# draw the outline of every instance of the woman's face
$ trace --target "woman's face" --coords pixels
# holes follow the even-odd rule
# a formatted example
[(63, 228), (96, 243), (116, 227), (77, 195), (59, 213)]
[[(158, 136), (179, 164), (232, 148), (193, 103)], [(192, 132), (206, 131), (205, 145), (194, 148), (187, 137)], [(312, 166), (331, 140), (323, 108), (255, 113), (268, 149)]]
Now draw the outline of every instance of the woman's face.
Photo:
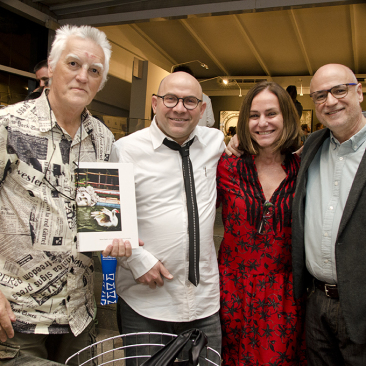
[(280, 139), (283, 129), (283, 118), (277, 96), (266, 89), (265, 89), (254, 98), (250, 109), (249, 124), (249, 131), (252, 139), (258, 143), (259, 147), (263, 149), (271, 147)]

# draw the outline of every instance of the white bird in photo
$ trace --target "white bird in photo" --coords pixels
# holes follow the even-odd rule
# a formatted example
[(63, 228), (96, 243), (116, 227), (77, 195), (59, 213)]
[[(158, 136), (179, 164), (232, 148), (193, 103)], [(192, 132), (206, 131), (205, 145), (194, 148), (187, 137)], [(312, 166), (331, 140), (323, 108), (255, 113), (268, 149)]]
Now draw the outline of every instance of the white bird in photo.
[(116, 208), (111, 211), (104, 207), (101, 211), (97, 211), (91, 212), (91, 216), (97, 221), (98, 225), (105, 227), (116, 227), (118, 224), (118, 217), (115, 215), (120, 212)]

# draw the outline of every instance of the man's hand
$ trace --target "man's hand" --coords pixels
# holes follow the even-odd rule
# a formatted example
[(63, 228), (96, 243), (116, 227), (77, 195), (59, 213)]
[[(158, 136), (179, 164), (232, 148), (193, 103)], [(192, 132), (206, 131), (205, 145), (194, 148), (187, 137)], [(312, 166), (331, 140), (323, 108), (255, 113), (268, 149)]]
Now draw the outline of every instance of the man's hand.
[(297, 154), (300, 158), (302, 153), (304, 146), (305, 145), (301, 146), (298, 150), (293, 153), (296, 154)]
[(109, 256), (114, 257), (130, 257), (132, 253), (132, 249), (131, 245), (129, 241), (123, 241), (123, 239), (113, 239), (113, 240), (112, 244), (108, 245), (104, 251), (103, 250), (102, 255), (105, 257)]
[[(130, 257), (132, 253), (132, 248), (130, 243), (128, 240), (124, 241), (122, 240), (124, 239), (113, 239), (113, 240), (112, 244), (108, 245), (104, 251), (103, 250), (102, 255), (105, 257), (109, 256), (114, 257)], [(143, 246), (144, 245), (143, 241), (139, 239), (139, 246)]]
[(169, 280), (173, 279), (173, 277), (160, 261), (159, 261), (146, 273), (142, 276), (137, 279), (137, 282), (147, 285), (152, 289), (156, 289), (156, 286), (160, 287), (164, 285), (164, 282), (163, 277), (164, 277)]
[(12, 310), (9, 302), (5, 297), (1, 291), (0, 292), (0, 339), (2, 342), (6, 342), (8, 338), (13, 338), (14, 336), (14, 332), (11, 322), (15, 322), (16, 318)]
[(239, 157), (245, 152), (243, 151), (238, 149), (239, 145), (239, 141), (238, 140), (237, 135), (234, 135), (229, 142), (225, 149), (225, 153), (230, 156), (233, 154), (238, 157)]

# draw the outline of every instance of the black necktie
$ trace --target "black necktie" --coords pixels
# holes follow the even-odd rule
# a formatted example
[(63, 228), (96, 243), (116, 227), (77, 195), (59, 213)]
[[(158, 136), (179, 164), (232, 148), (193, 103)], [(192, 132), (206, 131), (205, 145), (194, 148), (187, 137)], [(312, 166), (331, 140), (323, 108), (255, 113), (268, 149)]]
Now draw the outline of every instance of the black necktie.
[(191, 283), (197, 286), (199, 282), (199, 266), (200, 246), (199, 223), (199, 218), (196, 198), (195, 187), (192, 163), (189, 157), (189, 148), (194, 139), (190, 140), (183, 146), (181, 146), (177, 143), (166, 138), (165, 137), (163, 144), (173, 150), (179, 151), (182, 158), (182, 166), (183, 174), (187, 205), (188, 217), (189, 248), (189, 273), (188, 278)]

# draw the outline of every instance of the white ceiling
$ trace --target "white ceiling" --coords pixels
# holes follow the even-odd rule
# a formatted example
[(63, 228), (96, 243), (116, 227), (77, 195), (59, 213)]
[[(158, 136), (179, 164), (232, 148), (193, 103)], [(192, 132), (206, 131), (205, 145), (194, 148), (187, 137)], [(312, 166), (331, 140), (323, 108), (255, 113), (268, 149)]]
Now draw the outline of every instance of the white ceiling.
[[(211, 0), (107, 0), (0, 0), (0, 5), (24, 13), (51, 28), (56, 28), (58, 24), (74, 23), (98, 26), (105, 31), (113, 45), (113, 53), (111, 67), (112, 75), (128, 81), (131, 73), (125, 61), (134, 57), (151, 61), (169, 72), (172, 65), (197, 60), (209, 66), (208, 70), (201, 67), (199, 62), (188, 63), (199, 80), (218, 78), (202, 83), (205, 92), (210, 95), (229, 95), (251, 87), (254, 81), (263, 78), (276, 81), (283, 85), (295, 84), (299, 88), (302, 84), (304, 93), (308, 92), (309, 81), (317, 68), (326, 63), (340, 63), (349, 67), (361, 78), (366, 77), (366, 28), (363, 22), (366, 17), (366, 5), (364, 1), (310, 0), (253, 0), (233, 1)], [(222, 76), (231, 79), (229, 86), (222, 86)]]
[[(308, 93), (308, 88), (311, 77), (318, 68), (327, 63), (341, 63), (351, 68), (360, 77), (366, 77), (366, 28), (363, 22), (366, 17), (366, 4), (343, 5), (267, 11), (213, 16), (205, 16), (180, 19), (153, 21), (102, 27), (112, 41), (117, 45), (125, 45), (120, 34), (128, 34), (130, 43), (136, 47), (133, 51), (142, 58), (150, 60), (168, 71), (172, 65), (194, 60), (201, 61), (189, 63), (197, 78), (202, 80), (219, 76), (221, 77), (201, 84), (208, 95), (230, 94), (230, 90), (237, 94), (240, 88), (245, 89), (251, 87), (256, 80), (264, 78), (287, 85), (294, 84), (299, 87), (303, 84), (304, 93)], [(229, 86), (222, 85), (222, 77), (227, 77), (232, 81)], [(200, 62), (209, 65), (208, 71), (200, 66)]]

